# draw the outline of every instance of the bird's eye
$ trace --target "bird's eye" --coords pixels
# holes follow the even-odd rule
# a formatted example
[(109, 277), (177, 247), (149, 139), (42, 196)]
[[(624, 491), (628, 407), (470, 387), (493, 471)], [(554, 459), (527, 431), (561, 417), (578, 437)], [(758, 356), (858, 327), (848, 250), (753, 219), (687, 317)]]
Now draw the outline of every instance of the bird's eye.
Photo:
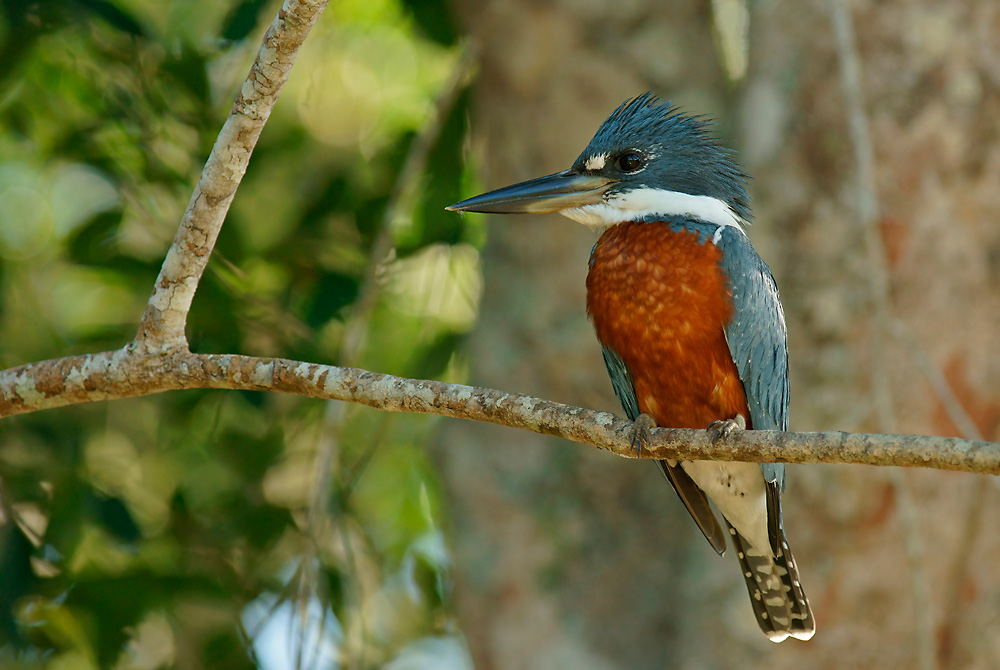
[(628, 152), (619, 156), (617, 160), (617, 167), (623, 172), (629, 173), (640, 169), (644, 164), (643, 156), (636, 152)]

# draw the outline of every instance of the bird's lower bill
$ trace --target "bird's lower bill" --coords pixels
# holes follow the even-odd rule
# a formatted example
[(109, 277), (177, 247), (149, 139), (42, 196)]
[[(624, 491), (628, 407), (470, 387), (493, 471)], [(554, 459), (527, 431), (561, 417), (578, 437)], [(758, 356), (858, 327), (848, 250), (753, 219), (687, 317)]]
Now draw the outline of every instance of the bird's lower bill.
[(519, 183), (479, 195), (449, 206), (446, 210), (491, 213), (544, 213), (557, 212), (602, 202), (604, 194), (614, 181), (605, 177), (581, 174), (567, 170), (561, 172)]

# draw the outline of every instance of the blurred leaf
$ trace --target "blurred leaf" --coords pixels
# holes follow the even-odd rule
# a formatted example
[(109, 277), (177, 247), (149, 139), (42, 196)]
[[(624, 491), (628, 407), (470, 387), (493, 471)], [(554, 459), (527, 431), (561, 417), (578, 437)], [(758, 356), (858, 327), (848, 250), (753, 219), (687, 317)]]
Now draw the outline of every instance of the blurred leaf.
[(34, 547), (15, 524), (8, 523), (0, 529), (0, 648), (9, 643), (21, 647), (22, 641), (15, 617), (15, 606), (21, 598), (32, 592), (38, 582), (31, 568), (30, 560)]
[(345, 601), (345, 581), (350, 580), (350, 575), (346, 575), (335, 565), (329, 564), (325, 564), (322, 570), (323, 582), (322, 586), (328, 602), (332, 603), (335, 607)]
[(334, 316), (342, 309), (356, 298), (359, 288), (357, 278), (349, 277), (335, 273), (324, 273), (319, 279), (313, 292), (313, 300), (308, 312), (308, 322), (314, 326), (321, 325)]
[(428, 345), (420, 350), (419, 355), (415, 355), (413, 361), (413, 375), (418, 378), (435, 379), (439, 378), (446, 368), (464, 336), (454, 333), (446, 332), (440, 334)]
[(731, 81), (740, 81), (745, 77), (748, 65), (749, 51), (749, 26), (750, 14), (746, 0), (712, 0), (712, 12), (715, 40), (719, 59)]
[(403, 0), (404, 5), (414, 18), (421, 31), (430, 39), (441, 44), (449, 46), (455, 45), (458, 39), (457, 26), (451, 12), (451, 5), (444, 0)]
[(249, 659), (241, 639), (233, 632), (225, 632), (211, 636), (204, 646), (202, 656), (208, 667), (226, 668), (236, 670), (243, 668), (250, 670), (257, 670), (258, 666)]
[(91, 14), (102, 19), (117, 30), (136, 37), (144, 36), (143, 28), (134, 17), (116, 4), (102, 0), (77, 0), (85, 18), (87, 14)]
[(101, 496), (93, 496), (92, 503), (94, 510), (93, 515), (102, 525), (118, 539), (124, 542), (131, 543), (139, 539), (141, 535), (138, 527), (121, 499), (117, 498), (108, 498)]
[(75, 233), (68, 241), (67, 253), (71, 260), (82, 265), (94, 265), (104, 263), (118, 255), (116, 240), (122, 217), (122, 211), (108, 211), (96, 215), (77, 229)]
[(196, 594), (201, 598), (225, 597), (225, 593), (213, 582), (195, 577), (176, 577), (139, 571), (111, 577), (98, 576), (78, 578), (66, 601), (67, 606), (85, 614), (90, 622), (90, 633), (94, 639), (98, 662), (104, 667), (116, 660), (129, 636), (128, 628), (137, 625), (147, 612), (169, 607), (171, 603), (188, 595)]
[(471, 92), (467, 90), (462, 92), (442, 126), (438, 140), (429, 154), (427, 170), (421, 184), (410, 231), (399, 239), (400, 255), (405, 256), (426, 245), (436, 242), (454, 244), (466, 239), (466, 218), (446, 212), (443, 208), (462, 199), (461, 187), (463, 174), (466, 168), (461, 149), (471, 102)]
[[(322, 632), (339, 651), (378, 599), (385, 635), (367, 630), (359, 641), (374, 668), (417, 636), (427, 635), (449, 617), (447, 562), (424, 547), (443, 513), (438, 484), (422, 444), (434, 425), (427, 417), (385, 417), (349, 411), (343, 425), (329, 425), (324, 404), (299, 398), (254, 392), (187, 391), (115, 403), (68, 408), (9, 420), (0, 434), (0, 476), (11, 503), (33, 511), (40, 524), (41, 546), (35, 546), (9, 524), (0, 533), (0, 646), (18, 640), (25, 658), (63, 667), (125, 664), (151, 615), (162, 617), (194, 667), (254, 667), (235, 623), (245, 609), (288, 584), (288, 565), (309, 564), (309, 607), (330, 614)], [(402, 3), (397, 0), (350, 0), (332, 9), (314, 31), (260, 141), (188, 315), (187, 332), (193, 351), (278, 355), (312, 360), (335, 357), (386, 221), (408, 263), (379, 273), (364, 360), (405, 375), (436, 376), (448, 367), (461, 334), (475, 317), (478, 253), (466, 219), (439, 211), (469, 178), (461, 158), (468, 98), (450, 113), (425, 175), (400, 175), (454, 61), (453, 34), (445, 3)], [(258, 0), (219, 1), (79, 0), (24, 3), (0, 0), (0, 63), (5, 86), (0, 102), (1, 189), (18, 188), (0, 222), (6, 253), (0, 255), (0, 329), (10, 365), (82, 351), (120, 347), (132, 336), (160, 263), (254, 50), (246, 41), (276, 5)], [(306, 523), (323, 431), (342, 434), (328, 499), (339, 501)], [(277, 497), (264, 483), (280, 480), (287, 495)], [(395, 289), (406, 280), (422, 282), (410, 293)], [(403, 186), (416, 186), (415, 195), (393, 200)], [(350, 471), (354, 496), (337, 477)]]
[(83, 536), (83, 527), (87, 519), (87, 504), (88, 494), (87, 487), (74, 477), (52, 480), (53, 488), (53, 497), (49, 508), (50, 520), (45, 539), (55, 546), (63, 556), (72, 556)]
[(197, 101), (208, 102), (210, 94), (210, 88), (207, 76), (205, 55), (193, 49), (183, 46), (180, 51), (164, 61), (163, 66), (164, 73), (172, 77), (176, 83), (184, 88)]
[(271, 4), (266, 0), (243, 0), (233, 6), (225, 20), (220, 34), (224, 39), (236, 41), (241, 40), (248, 36), (262, 19), (263, 13)]
[(240, 339), (240, 330), (232, 326), (237, 320), (237, 307), (232, 296), (211, 273), (206, 273), (199, 286), (198, 293), (188, 317), (188, 335), (192, 350), (206, 353), (237, 352), (243, 351)]
[(314, 196), (312, 202), (308, 203), (303, 214), (300, 225), (303, 230), (318, 232), (323, 222), (331, 213), (352, 210), (347, 198), (349, 185), (347, 177), (341, 172), (332, 173)]

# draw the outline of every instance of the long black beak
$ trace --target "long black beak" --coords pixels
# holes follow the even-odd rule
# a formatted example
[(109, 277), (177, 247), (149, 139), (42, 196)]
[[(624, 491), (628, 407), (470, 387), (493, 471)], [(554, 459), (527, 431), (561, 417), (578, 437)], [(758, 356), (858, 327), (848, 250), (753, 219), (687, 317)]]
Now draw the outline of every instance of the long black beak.
[(488, 213), (542, 213), (555, 212), (601, 202), (603, 194), (613, 182), (607, 178), (599, 176), (579, 174), (569, 170), (519, 183), (473, 197), (447, 207), (451, 211), (466, 211)]

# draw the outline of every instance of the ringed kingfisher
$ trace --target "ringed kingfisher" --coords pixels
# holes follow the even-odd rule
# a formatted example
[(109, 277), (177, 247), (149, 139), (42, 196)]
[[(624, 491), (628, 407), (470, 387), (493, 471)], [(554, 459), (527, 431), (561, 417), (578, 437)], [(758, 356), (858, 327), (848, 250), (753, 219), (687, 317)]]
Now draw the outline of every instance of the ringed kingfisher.
[[(709, 429), (716, 440), (740, 429), (787, 430), (789, 396), (786, 324), (772, 272), (752, 247), (745, 230), (751, 219), (746, 173), (712, 134), (705, 118), (686, 114), (649, 91), (618, 106), (569, 169), (469, 198), (446, 209), (490, 213), (560, 213), (601, 233), (588, 261), (587, 306), (616, 395), (633, 424), (634, 443), (641, 444), (652, 427)], [(656, 462), (707, 540), (721, 556), (726, 549), (725, 533), (708, 503), (710, 499), (722, 514), (748, 588), (758, 625), (771, 641), (812, 638), (816, 625), (783, 529), (780, 495), (785, 483), (784, 464), (662, 460)]]

